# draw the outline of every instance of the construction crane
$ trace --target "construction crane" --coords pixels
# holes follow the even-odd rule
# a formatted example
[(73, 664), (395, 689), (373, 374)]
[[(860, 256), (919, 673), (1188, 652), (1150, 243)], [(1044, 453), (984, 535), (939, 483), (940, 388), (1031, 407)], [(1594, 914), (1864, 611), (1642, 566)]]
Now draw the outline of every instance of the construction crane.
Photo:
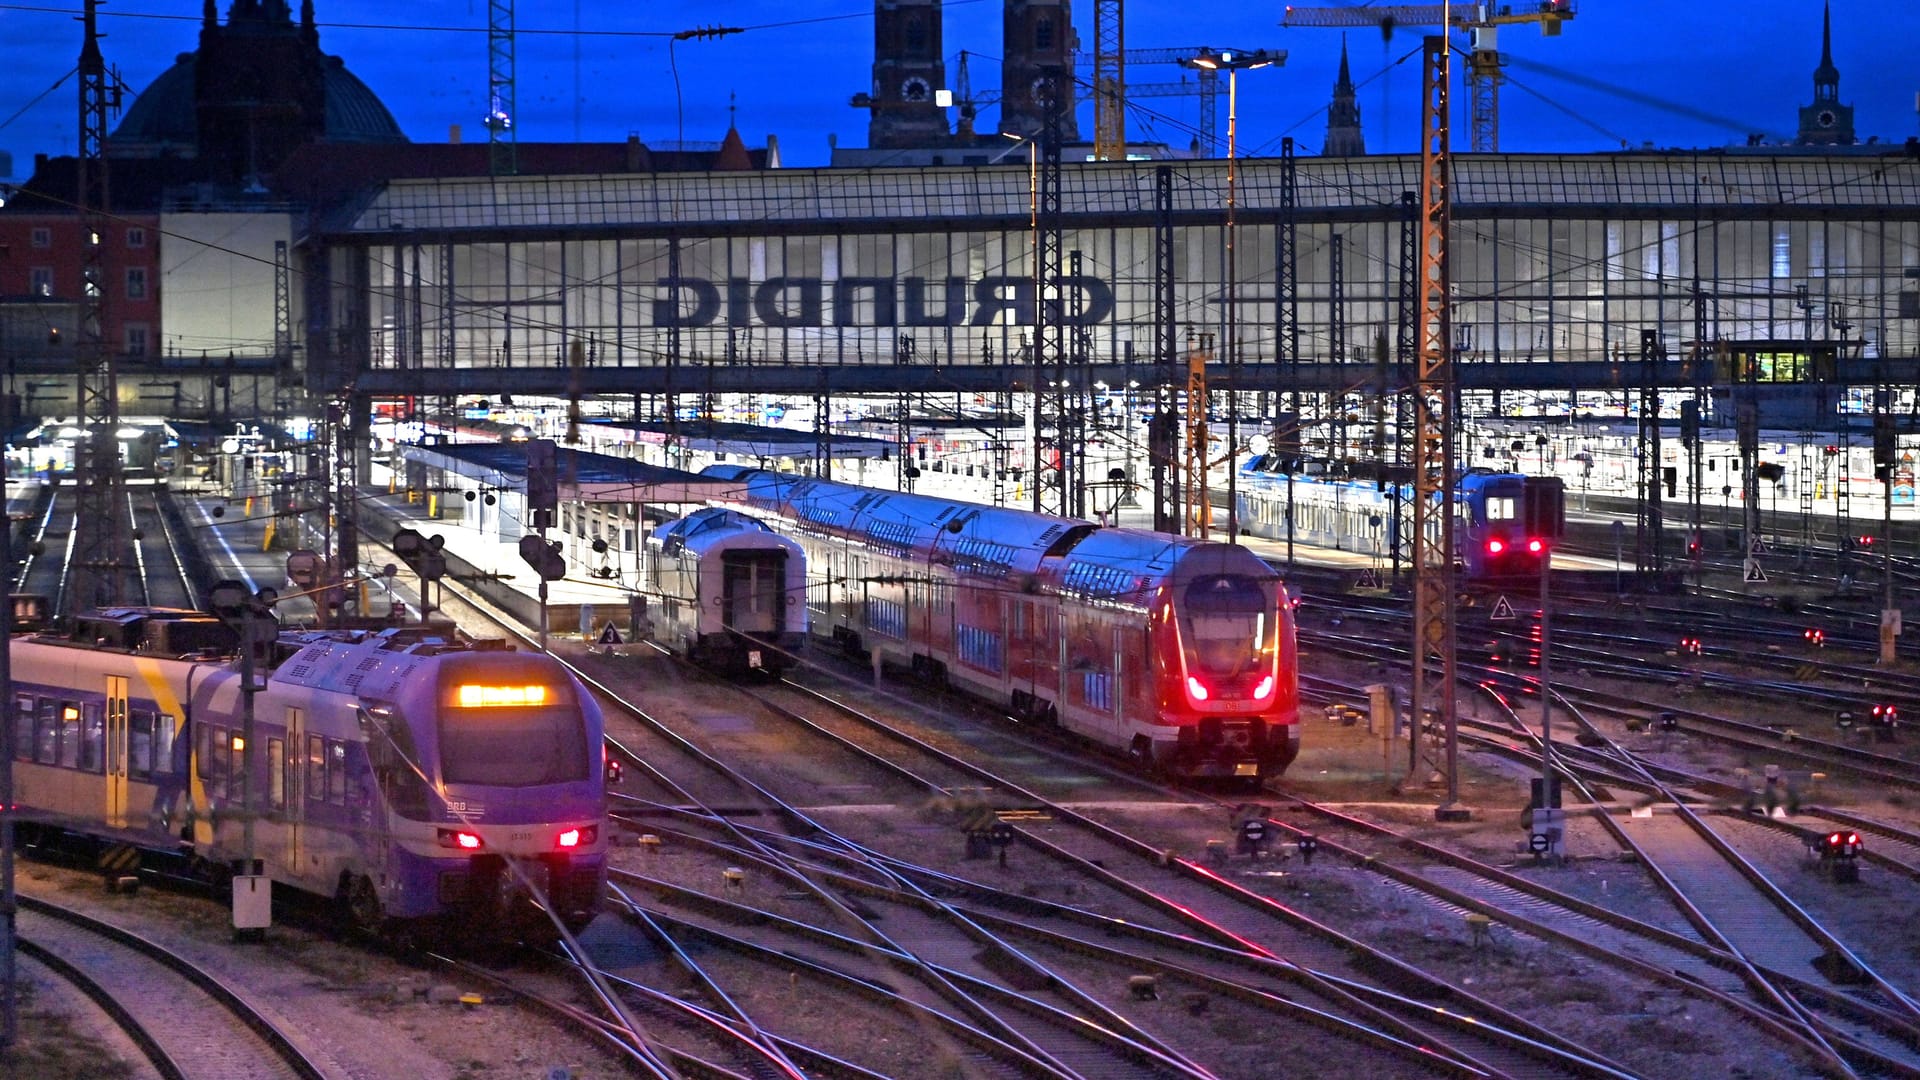
[(513, 0), (489, 0), (488, 47), (489, 66), (488, 103), (485, 121), (489, 137), (489, 168), (491, 176), (509, 176), (517, 174), (517, 134), (514, 128), (515, 94), (515, 33)]
[[(1114, 109), (1123, 112), (1127, 98), (1200, 96), (1200, 142), (1211, 153), (1220, 142), (1217, 137), (1217, 102), (1220, 90), (1219, 70), (1196, 68), (1197, 80), (1125, 85), (1122, 76), (1125, 65), (1181, 64), (1216, 51), (1208, 47), (1197, 47), (1120, 50), (1114, 77), (1115, 92), (1109, 99)], [(973, 138), (978, 106), (999, 102), (1002, 91), (986, 90), (976, 93), (971, 89), (967, 50), (960, 51), (954, 67), (953, 101), (959, 110), (955, 137), (963, 141)], [(1124, 128), (1115, 131), (1112, 144), (1118, 158), (1125, 158)], [(1096, 156), (1099, 152), (1100, 100), (1096, 69)], [(1286, 63), (1286, 50), (1263, 50), (1276, 66)], [(873, 107), (865, 95), (857, 95), (852, 102), (857, 107)], [(1074, 55), (1076, 65), (1091, 62), (1092, 54), (1081, 52)]]
[(1574, 0), (1538, 0), (1517, 10), (1508, 5), (1474, 4), (1431, 4), (1346, 7), (1286, 7), (1282, 27), (1377, 27), (1388, 37), (1399, 27), (1440, 26), (1465, 30), (1469, 36), (1468, 75), (1470, 106), (1470, 146), (1473, 153), (1498, 151), (1498, 89), (1504, 60), (1497, 49), (1497, 33), (1499, 26), (1537, 22), (1544, 36), (1559, 36), (1564, 22), (1576, 16)]

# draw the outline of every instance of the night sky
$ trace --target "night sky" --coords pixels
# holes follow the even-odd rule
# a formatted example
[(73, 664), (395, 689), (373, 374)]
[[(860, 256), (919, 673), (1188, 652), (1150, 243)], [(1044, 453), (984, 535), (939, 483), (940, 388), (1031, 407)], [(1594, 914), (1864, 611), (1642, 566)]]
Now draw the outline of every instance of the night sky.
[[(716, 142), (726, 130), (730, 97), (737, 97), (739, 129), (750, 146), (777, 134), (787, 166), (824, 165), (831, 135), (847, 146), (866, 145), (866, 116), (846, 102), (870, 86), (872, 6), (859, 0), (655, 0), (645, 3), (518, 0), (517, 121), (521, 141), (620, 141), (633, 132), (652, 144), (686, 141)], [(1668, 0), (1585, 0), (1557, 39), (1526, 25), (1502, 28), (1499, 46), (1513, 58), (1501, 99), (1501, 150), (1545, 152), (1744, 144), (1751, 133), (1790, 140), (1819, 59), (1821, 7), (1815, 0), (1679, 3)], [(322, 43), (381, 97), (411, 140), (438, 143), (456, 123), (467, 141), (481, 141), (487, 78), (486, 0), (316, 0)], [(1302, 154), (1318, 153), (1342, 39), (1339, 29), (1281, 28), (1279, 3), (1134, 1), (1127, 6), (1128, 47), (1280, 48), (1289, 53), (1285, 66), (1240, 75), (1240, 153), (1270, 155), (1289, 134)], [(0, 5), (0, 142), (23, 179), (36, 153), (71, 154), (77, 141), (77, 85), (72, 77), (35, 102), (74, 68), (80, 45), (78, 7)], [(1920, 132), (1914, 99), (1920, 88), (1920, 5), (1906, 0), (1835, 0), (1834, 50), (1842, 103), (1855, 105), (1858, 136), (1897, 144)], [(1416, 151), (1420, 33), (1410, 26), (1386, 40), (1372, 27), (1345, 32), (1370, 151)], [(201, 4), (194, 0), (120, 0), (102, 8), (103, 52), (135, 93), (196, 44)], [(947, 0), (944, 52), (970, 51), (975, 89), (997, 87), (1001, 0)], [(1197, 97), (1142, 97), (1130, 103), (1128, 137), (1187, 145), (1197, 134)], [(678, 109), (668, 48), (673, 31), (725, 25), (745, 33), (672, 45), (681, 84)], [(1129, 83), (1179, 81), (1176, 67), (1130, 67)], [(1092, 50), (1091, 0), (1074, 11), (1083, 49)], [(1456, 93), (1456, 147), (1466, 147), (1465, 93)], [(1081, 130), (1091, 136), (1091, 106), (1082, 105)], [(980, 126), (991, 131), (998, 113), (988, 106)]]

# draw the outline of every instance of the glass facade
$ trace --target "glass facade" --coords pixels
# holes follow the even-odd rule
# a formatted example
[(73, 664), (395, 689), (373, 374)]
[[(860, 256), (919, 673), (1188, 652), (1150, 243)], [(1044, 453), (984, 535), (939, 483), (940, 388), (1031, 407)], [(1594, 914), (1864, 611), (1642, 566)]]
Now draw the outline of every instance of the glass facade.
[[(1225, 296), (1225, 162), (1069, 164), (1064, 175), (1066, 277), (1055, 295), (1035, 297), (1030, 173), (1017, 156), (1002, 167), (789, 171), (391, 182), (325, 244), (365, 251), (363, 284), (337, 287), (331, 308), (338, 333), (363, 334), (373, 367), (544, 367), (580, 361), (597, 366), (658, 366), (676, 346), (683, 361), (737, 365), (984, 365), (1026, 362), (1038, 302), (1072, 327), (1068, 345), (1098, 364), (1151, 359), (1156, 346), (1155, 169), (1172, 169), (1176, 332), (1226, 334), (1230, 302), (1242, 361), (1277, 359), (1275, 284), (1281, 162), (1256, 158), (1238, 162), (1235, 297)], [(1709, 340), (1864, 337), (1864, 356), (1912, 357), (1920, 344), (1916, 272), (1920, 272), (1920, 161), (1910, 156), (1766, 156), (1728, 154), (1476, 155), (1455, 159), (1451, 274), (1454, 340), (1464, 362), (1532, 363), (1638, 358), (1640, 330), (1654, 328), (1676, 353), (1703, 327)], [(1396, 336), (1405, 193), (1418, 189), (1417, 159), (1298, 159), (1298, 296), (1302, 362), (1369, 360), (1379, 335)], [(1339, 236), (1343, 279), (1335, 290), (1329, 249)]]

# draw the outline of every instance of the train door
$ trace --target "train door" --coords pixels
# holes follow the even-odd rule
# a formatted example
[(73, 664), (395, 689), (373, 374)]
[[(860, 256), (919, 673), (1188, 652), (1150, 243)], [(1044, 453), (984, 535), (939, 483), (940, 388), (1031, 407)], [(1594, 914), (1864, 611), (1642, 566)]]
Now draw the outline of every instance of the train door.
[(284, 822), (285, 864), (297, 875), (303, 869), (305, 761), (306, 736), (303, 709), (288, 708), (286, 714), (287, 737), (283, 752), (276, 756), (273, 767), (279, 775), (270, 781), (270, 788), (284, 803)]
[(124, 676), (107, 676), (105, 698), (105, 757), (106, 795), (105, 820), (110, 827), (125, 828), (128, 797), (128, 782), (129, 679)]
[(781, 630), (780, 618), (784, 610), (784, 552), (726, 552), (722, 558), (723, 586), (723, 626), (744, 634), (765, 638), (775, 635)]

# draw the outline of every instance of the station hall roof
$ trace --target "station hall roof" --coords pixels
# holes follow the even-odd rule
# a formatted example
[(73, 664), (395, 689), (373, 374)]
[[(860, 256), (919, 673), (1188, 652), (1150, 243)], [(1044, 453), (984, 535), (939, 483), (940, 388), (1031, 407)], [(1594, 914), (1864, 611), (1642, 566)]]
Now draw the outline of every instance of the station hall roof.
[[(559, 499), (592, 503), (703, 503), (715, 495), (739, 489), (735, 481), (643, 463), (635, 460), (559, 447), (555, 452)], [(406, 446), (400, 450), (403, 459), (470, 479), (475, 483), (524, 492), (527, 485), (527, 443), (456, 443)]]
[[(695, 420), (677, 424), (677, 434), (683, 445), (700, 451), (754, 458), (811, 457), (824, 439), (833, 458), (878, 458), (891, 451), (892, 443), (878, 438), (829, 432), (821, 437), (810, 431), (734, 422)], [(607, 426), (655, 436), (654, 441), (662, 441), (676, 430), (665, 422), (605, 421)]]

